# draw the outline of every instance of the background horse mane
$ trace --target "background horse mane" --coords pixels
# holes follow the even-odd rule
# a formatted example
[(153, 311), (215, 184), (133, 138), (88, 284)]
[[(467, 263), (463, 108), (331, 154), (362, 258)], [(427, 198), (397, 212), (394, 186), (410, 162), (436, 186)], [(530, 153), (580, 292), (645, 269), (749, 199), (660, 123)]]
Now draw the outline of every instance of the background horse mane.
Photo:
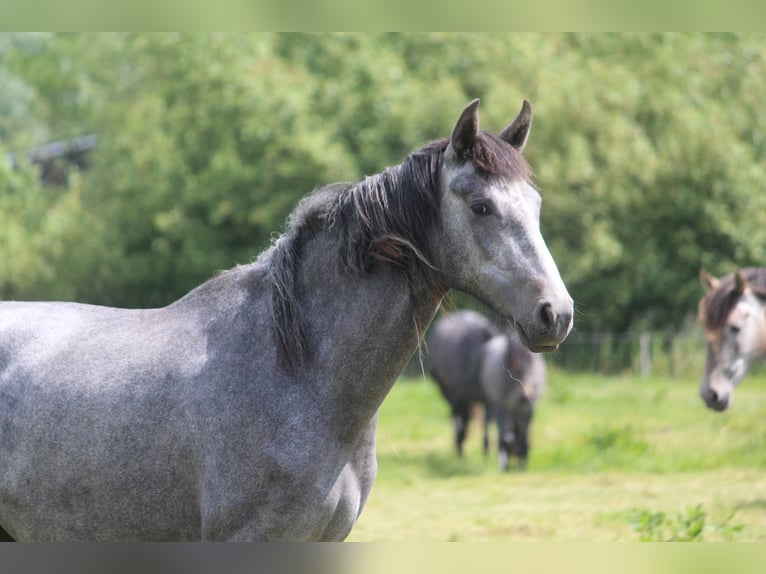
[[(698, 312), (699, 321), (706, 330), (713, 332), (720, 330), (743, 292), (737, 287), (736, 273), (732, 273), (719, 279), (717, 284), (709, 290), (700, 302)], [(760, 295), (766, 298), (766, 268), (761, 267), (757, 268), (746, 268), (739, 271), (746, 280), (751, 289)]]
[[(338, 235), (338, 260), (342, 268), (356, 275), (367, 273), (377, 263), (388, 263), (401, 268), (413, 289), (419, 277), (424, 281), (428, 295), (437, 302), (444, 294), (445, 290), (432, 263), (428, 232), (438, 219), (441, 159), (449, 143), (448, 138), (432, 142), (409, 154), (403, 163), (356, 183), (337, 183), (318, 189), (300, 201), (288, 218), (286, 231), (263, 257), (270, 257), (269, 269), (272, 329), (279, 353), (285, 364), (294, 372), (308, 352), (295, 286), (302, 245), (322, 229), (333, 231)], [(487, 132), (480, 132), (472, 147), (462, 160), (471, 160), (479, 172), (487, 178), (501, 174), (526, 181), (531, 177), (531, 171), (524, 158), (502, 139)], [(414, 318), (419, 335), (423, 334), (424, 327)]]

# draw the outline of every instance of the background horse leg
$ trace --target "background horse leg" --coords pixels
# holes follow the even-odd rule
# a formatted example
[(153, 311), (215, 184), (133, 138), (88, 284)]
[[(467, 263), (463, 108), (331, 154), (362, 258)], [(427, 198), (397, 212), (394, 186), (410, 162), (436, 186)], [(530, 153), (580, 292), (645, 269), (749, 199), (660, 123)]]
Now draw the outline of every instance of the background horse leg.
[(509, 467), (509, 461), (515, 439), (511, 418), (509, 413), (503, 408), (497, 408), (496, 417), (498, 433), (498, 460), (500, 471), (507, 471)]
[(453, 422), (455, 433), (455, 444), (458, 455), (462, 457), (463, 455), (463, 443), (465, 439), (470, 416), (469, 405), (465, 403), (460, 403), (453, 406)]
[(485, 401), (484, 405), (483, 432), (484, 430), (483, 443), (483, 453), (486, 459), (489, 453), (489, 425), (490, 421), (494, 416), (493, 410), (489, 403)]

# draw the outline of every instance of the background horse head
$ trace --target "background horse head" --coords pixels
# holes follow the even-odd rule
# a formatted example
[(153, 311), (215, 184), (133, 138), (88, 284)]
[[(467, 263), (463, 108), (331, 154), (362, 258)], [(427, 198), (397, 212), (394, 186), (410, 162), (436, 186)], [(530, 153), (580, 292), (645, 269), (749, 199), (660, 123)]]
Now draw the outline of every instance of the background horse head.
[(724, 411), (730, 406), (735, 388), (750, 369), (751, 365), (766, 355), (766, 268), (747, 268), (718, 279), (701, 270), (700, 276), (707, 292), (698, 305), (698, 318), (704, 330), (708, 344), (707, 360), (700, 388), (701, 395), (707, 406), (715, 411)]
[(516, 461), (520, 470), (526, 467), (530, 449), (530, 429), (536, 404), (544, 390), (546, 383), (546, 366), (542, 355), (526, 349), (513, 329), (508, 329), (505, 333), (494, 337), (484, 345), (479, 376), (480, 385), (484, 394), (488, 416), (496, 420), (498, 435), (498, 463), (501, 470), (506, 471), (512, 461)]

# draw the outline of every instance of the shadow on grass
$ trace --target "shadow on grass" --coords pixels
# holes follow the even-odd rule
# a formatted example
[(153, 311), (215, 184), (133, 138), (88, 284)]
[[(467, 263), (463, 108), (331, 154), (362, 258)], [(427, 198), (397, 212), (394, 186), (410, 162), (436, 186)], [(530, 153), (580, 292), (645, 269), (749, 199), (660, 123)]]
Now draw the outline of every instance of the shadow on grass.
[(736, 510), (745, 509), (757, 509), (766, 510), (766, 499), (762, 498), (756, 498), (751, 500), (745, 501), (741, 501), (735, 506)]
[(468, 458), (461, 458), (454, 454), (430, 453), (424, 457), (423, 462), (426, 471), (430, 476), (438, 478), (448, 478), (458, 476), (477, 476), (485, 473), (490, 465), (489, 461), (479, 460)]
[(455, 453), (432, 453), (414, 455), (406, 454), (378, 454), (379, 469), (384, 468), (393, 475), (408, 476), (420, 476), (426, 478), (445, 479), (455, 477), (461, 477), (478, 476), (495, 470), (496, 460), (490, 456), (486, 460), (476, 457), (459, 458)]

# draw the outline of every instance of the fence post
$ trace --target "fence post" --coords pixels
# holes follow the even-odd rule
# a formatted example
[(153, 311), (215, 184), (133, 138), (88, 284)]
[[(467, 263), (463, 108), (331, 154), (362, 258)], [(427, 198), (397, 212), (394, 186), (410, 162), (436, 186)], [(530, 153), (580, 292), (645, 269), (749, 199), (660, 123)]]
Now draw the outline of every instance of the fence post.
[(640, 372), (642, 377), (650, 377), (652, 368), (651, 351), (651, 337), (650, 333), (645, 332), (640, 334), (639, 338), (640, 354), (639, 362), (640, 366)]

